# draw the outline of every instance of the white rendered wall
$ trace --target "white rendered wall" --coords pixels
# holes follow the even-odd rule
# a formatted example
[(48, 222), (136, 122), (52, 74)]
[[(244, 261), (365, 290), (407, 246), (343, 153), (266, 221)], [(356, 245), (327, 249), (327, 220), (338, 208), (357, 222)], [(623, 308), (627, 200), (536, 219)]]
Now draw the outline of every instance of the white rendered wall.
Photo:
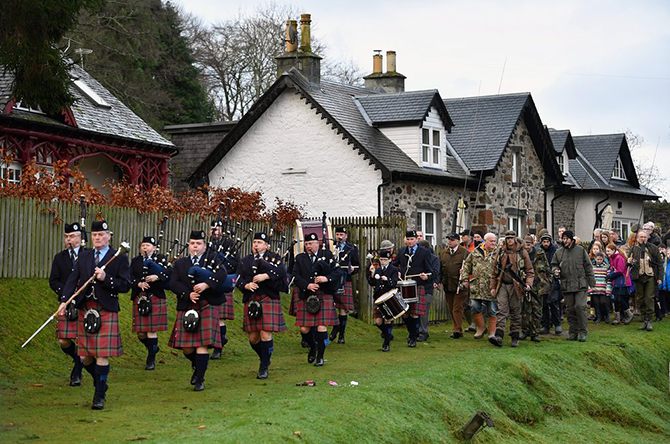
[(303, 205), (309, 216), (320, 216), (324, 210), (330, 216), (377, 216), (377, 187), (381, 182), (381, 171), (377, 170), (354, 149), (303, 100), (291, 90), (287, 90), (272, 104), (209, 174), (209, 183), (213, 186), (222, 188), (237, 187), (245, 191), (261, 191), (269, 208), (274, 205), (275, 197)]
[[(593, 231), (596, 217), (595, 212), (595, 205), (607, 196), (603, 193), (587, 193), (575, 196), (575, 234), (585, 241), (590, 241), (593, 235)], [(643, 201), (640, 199), (613, 197), (598, 205), (600, 210), (610, 203), (613, 211), (613, 219), (630, 223), (638, 223), (643, 214), (641, 214)], [(618, 209), (618, 202), (622, 202), (622, 207)]]

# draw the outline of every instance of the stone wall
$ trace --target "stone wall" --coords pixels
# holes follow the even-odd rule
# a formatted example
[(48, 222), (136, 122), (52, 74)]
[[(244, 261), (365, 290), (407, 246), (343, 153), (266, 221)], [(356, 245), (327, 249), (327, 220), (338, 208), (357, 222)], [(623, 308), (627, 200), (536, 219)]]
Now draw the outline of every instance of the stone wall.
[[(521, 212), (525, 226), (522, 234), (530, 231), (535, 233), (544, 227), (544, 208), (545, 198), (543, 189), (545, 174), (530, 137), (525, 123), (522, 119), (517, 125), (500, 161), (493, 174), (487, 178), (476, 201), (477, 206), (471, 204), (472, 209), (470, 213), (472, 225), (486, 225), (494, 232), (503, 233), (507, 228), (508, 218), (515, 213), (518, 207)], [(512, 183), (512, 155), (515, 149), (519, 151), (519, 175), (520, 181), (517, 185)]]
[(443, 244), (445, 236), (451, 230), (452, 212), (458, 197), (462, 193), (462, 188), (436, 184), (428, 184), (406, 181), (397, 181), (383, 187), (383, 210), (385, 215), (394, 214), (404, 214), (407, 219), (409, 230), (417, 227), (417, 209), (435, 210), (438, 215), (439, 223), (437, 227), (437, 244)]
[[(575, 194), (567, 194), (569, 195), (562, 196), (554, 200), (554, 227), (555, 231), (552, 236), (556, 237), (559, 226), (564, 225), (568, 230), (575, 231)], [(547, 202), (548, 207), (547, 210), (551, 212), (551, 202)]]

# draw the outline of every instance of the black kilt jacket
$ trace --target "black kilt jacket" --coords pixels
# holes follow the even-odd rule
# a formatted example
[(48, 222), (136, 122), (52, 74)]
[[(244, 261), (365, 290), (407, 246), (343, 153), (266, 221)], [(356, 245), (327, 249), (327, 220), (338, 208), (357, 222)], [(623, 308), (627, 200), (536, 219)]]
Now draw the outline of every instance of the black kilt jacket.
[[(279, 256), (270, 252), (266, 252), (263, 258), (255, 259), (253, 254), (245, 256), (240, 262), (237, 270), (238, 278), (236, 285), (243, 294), (243, 302), (247, 302), (250, 298), (252, 294), (260, 294), (265, 295), (273, 299), (279, 300), (281, 292), (286, 290), (287, 271)], [(245, 285), (252, 282), (254, 275), (268, 273), (270, 279), (261, 282), (258, 289), (254, 292), (244, 289)]]
[[(177, 297), (177, 311), (185, 311), (191, 308), (192, 303), (189, 296), (193, 289), (193, 284), (188, 275), (189, 270), (192, 265), (191, 258), (188, 256), (176, 260), (173, 264), (173, 269), (170, 281), (170, 289)], [(207, 260), (207, 264), (213, 264), (212, 268), (217, 270), (212, 276), (205, 281), (210, 287), (200, 294), (200, 301), (206, 301), (213, 305), (222, 305), (227, 298), (223, 292), (218, 293), (213, 290), (226, 280), (227, 274), (225, 267), (218, 267), (219, 263), (216, 252), (210, 251), (200, 257), (199, 264), (201, 266), (205, 265), (205, 257)]]
[[(131, 260), (130, 268), (131, 272), (131, 300), (134, 300), (142, 291), (138, 286), (144, 276), (144, 258), (142, 255), (138, 255)], [(165, 290), (161, 287), (161, 283), (169, 282), (172, 272), (172, 268), (161, 267), (164, 269), (157, 274), (159, 281), (150, 283), (148, 293), (152, 294), (159, 298), (166, 299)], [(164, 263), (165, 257), (158, 253), (151, 258), (158, 264)]]
[(299, 295), (300, 299), (304, 300), (313, 293), (307, 290), (308, 284), (313, 283), (316, 276), (324, 276), (328, 278), (328, 282), (319, 284), (320, 289), (323, 293), (332, 295), (336, 293), (341, 283), (344, 271), (341, 267), (336, 267), (332, 252), (328, 250), (319, 249), (316, 254), (316, 259), (313, 264), (309, 255), (305, 252), (296, 256), (293, 272), (294, 284), (299, 290)]
[[(394, 266), (398, 267), (402, 278), (406, 275), (414, 275), (422, 273), (431, 273), (433, 272), (431, 264), (432, 259), (431, 256), (432, 255), (431, 251), (424, 247), (417, 245), (416, 250), (413, 255), (409, 255), (409, 248), (405, 247), (401, 248), (396, 258), (392, 263)], [(423, 286), (426, 290), (429, 286), (432, 290), (433, 275), (425, 281), (415, 278), (418, 286)]]
[[(60, 302), (64, 302), (66, 299), (61, 298), (68, 278), (72, 271), (73, 263), (70, 257), (70, 250), (66, 249), (55, 255), (52, 264), (49, 280), (50, 287), (57, 295)], [(86, 250), (82, 247), (80, 247), (79, 254), (83, 253)]]
[[(376, 268), (374, 273), (370, 273), (369, 268), (366, 272), (366, 277), (368, 282), (374, 289), (373, 297), (376, 299), (385, 293), (397, 287), (398, 277), (398, 269), (390, 263), (383, 272), (381, 266)], [(386, 281), (380, 278), (384, 276), (388, 277)], [(375, 277), (379, 275), (379, 279)]]
[[(125, 254), (121, 254), (104, 269), (106, 275), (104, 281), (95, 280), (75, 298), (78, 307), (82, 307), (86, 297), (94, 286), (95, 296), (104, 309), (111, 312), (119, 312), (118, 294), (130, 291), (130, 272), (128, 258)], [(95, 268), (94, 249), (82, 251), (67, 281), (62, 296), (62, 302), (66, 301), (78, 288), (92, 276)], [(107, 253), (99, 262), (99, 266), (107, 264), (117, 251), (110, 247)]]

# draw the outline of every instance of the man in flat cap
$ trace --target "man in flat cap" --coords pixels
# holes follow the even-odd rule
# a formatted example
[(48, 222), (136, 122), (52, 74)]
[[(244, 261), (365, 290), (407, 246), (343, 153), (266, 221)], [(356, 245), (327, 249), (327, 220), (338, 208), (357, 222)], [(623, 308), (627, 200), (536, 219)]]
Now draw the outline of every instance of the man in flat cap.
[(468, 289), (460, 287), (460, 276), (463, 265), (469, 253), (465, 246), (459, 243), (459, 236), (455, 233), (451, 233), (447, 235), (447, 245), (440, 253), (439, 257), (441, 270), (440, 275), (443, 288), (447, 303), (453, 322), (453, 326), (451, 338), (458, 339), (463, 336), (462, 322), (464, 314), (465, 305), (468, 295)]
[[(68, 279), (80, 254), (84, 249), (82, 245), (82, 234), (79, 223), (65, 224), (64, 235), (64, 241), (66, 249), (56, 254), (53, 260), (49, 280), (50, 287), (57, 294), (59, 302), (64, 302), (63, 295), (63, 290)], [(70, 386), (81, 386), (83, 363), (77, 354), (75, 342), (77, 335), (77, 323), (78, 315), (74, 308), (74, 300), (67, 314), (59, 315), (56, 334), (61, 350), (73, 360), (73, 367), (70, 374)]]
[[(118, 319), (119, 306), (118, 295), (130, 290), (130, 273), (128, 259), (125, 254), (120, 254), (112, 261), (117, 251), (110, 247), (111, 232), (107, 222), (103, 220), (93, 222), (91, 228), (91, 237), (93, 249), (83, 251), (76, 262), (63, 291), (63, 302), (71, 297), (89, 278), (94, 277), (93, 281), (75, 298), (78, 310), (77, 351), (83, 362), (85, 369), (94, 377), (95, 391), (92, 404), (92, 409), (100, 410), (104, 408), (108, 388), (109, 358), (123, 355), (123, 350)], [(59, 310), (62, 314), (65, 310), (65, 304), (61, 303)]]

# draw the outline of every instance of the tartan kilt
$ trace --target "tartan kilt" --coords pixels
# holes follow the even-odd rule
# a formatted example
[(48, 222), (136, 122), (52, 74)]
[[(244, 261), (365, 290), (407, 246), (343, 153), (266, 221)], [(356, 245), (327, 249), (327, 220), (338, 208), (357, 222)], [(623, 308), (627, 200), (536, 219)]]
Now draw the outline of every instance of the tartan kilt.
[(299, 300), (299, 290), (297, 286), (293, 286), (292, 289), (291, 296), (291, 300), (289, 310), (289, 315), (294, 316), (298, 315), (297, 314), (297, 304)]
[(151, 312), (148, 316), (143, 316), (138, 313), (138, 298), (133, 299), (133, 321), (132, 332), (150, 332), (165, 331), (168, 329), (167, 312), (167, 301), (151, 294), (150, 298), (152, 307)]
[(173, 348), (198, 347), (212, 346), (218, 348), (222, 347), (220, 330), (219, 325), (219, 306), (208, 305), (200, 310), (200, 322), (199, 329), (194, 332), (189, 332), (184, 329), (183, 324), (183, 318), (186, 311), (177, 311), (177, 315), (171, 336), (168, 342), (168, 346)]
[(318, 326), (322, 325), (327, 326), (339, 325), (339, 321), (338, 314), (335, 308), (332, 295), (319, 293), (318, 295), (320, 299), (320, 311), (315, 314), (308, 313), (306, 309), (306, 301), (299, 299), (296, 305), (296, 309), (297, 313), (295, 325), (307, 327)]
[(225, 293), (226, 300), (219, 308), (219, 319), (230, 320), (234, 320), (235, 318), (234, 305), (233, 292)]
[[(105, 357), (111, 357), (120, 356), (124, 354), (121, 338), (118, 320), (118, 313), (105, 310), (99, 302), (94, 300), (86, 300), (84, 306), (79, 308), (79, 313), (77, 337), (77, 354), (80, 356)], [(101, 320), (101, 328), (97, 333), (91, 334), (87, 333), (84, 329), (84, 324), (85, 312), (92, 308), (96, 309), (100, 312)]]
[(419, 302), (409, 304), (409, 312), (408, 310), (409, 315), (422, 316), (427, 314), (427, 307), (425, 295), (425, 287), (421, 285), (417, 285), (417, 293), (419, 300)]
[(354, 311), (354, 303), (352, 281), (346, 281), (344, 287), (344, 293), (341, 293), (333, 295), (335, 305), (338, 310), (343, 309), (349, 311)]
[(64, 315), (62, 317), (59, 313), (58, 318), (56, 335), (57, 339), (76, 339), (78, 330), (78, 320), (73, 321), (69, 321)]
[[(249, 301), (244, 304), (243, 330), (246, 332), (261, 331), (270, 331), (275, 332), (284, 331), (287, 329), (279, 300), (272, 299), (264, 295), (260, 295), (252, 294)], [(253, 300), (261, 302), (262, 314), (261, 318), (255, 319), (251, 319), (248, 314), (248, 304)]]

